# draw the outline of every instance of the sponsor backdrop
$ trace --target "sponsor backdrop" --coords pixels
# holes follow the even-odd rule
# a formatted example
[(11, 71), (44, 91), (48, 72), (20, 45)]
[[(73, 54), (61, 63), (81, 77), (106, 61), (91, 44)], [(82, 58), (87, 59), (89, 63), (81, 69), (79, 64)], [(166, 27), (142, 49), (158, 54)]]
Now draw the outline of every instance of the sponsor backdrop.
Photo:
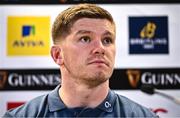
[[(102, 4), (101, 6), (110, 11), (114, 17), (117, 27), (117, 36), (116, 40), (117, 46), (117, 53), (114, 73), (113, 74), (110, 80), (110, 87), (119, 94), (123, 95), (149, 108), (161, 117), (180, 117), (180, 105), (174, 102), (170, 99), (158, 94), (148, 95), (140, 90), (142, 85), (147, 84), (151, 84), (161, 92), (169, 95), (178, 99), (180, 99), (180, 57), (179, 49), (180, 45), (179, 41), (180, 25), (180, 16), (178, 12), (180, 9), (180, 4), (134, 4), (125, 4), (121, 5), (111, 4)], [(48, 92), (56, 87), (60, 82), (60, 73), (58, 67), (51, 58), (49, 51), (52, 44), (50, 30), (51, 32), (51, 26), (57, 14), (69, 6), (68, 4), (64, 5), (30, 5), (26, 6), (20, 5), (6, 5), (0, 6), (0, 85), (0, 116), (2, 116), (6, 110), (20, 105), (28, 101), (37, 96), (48, 93)]]

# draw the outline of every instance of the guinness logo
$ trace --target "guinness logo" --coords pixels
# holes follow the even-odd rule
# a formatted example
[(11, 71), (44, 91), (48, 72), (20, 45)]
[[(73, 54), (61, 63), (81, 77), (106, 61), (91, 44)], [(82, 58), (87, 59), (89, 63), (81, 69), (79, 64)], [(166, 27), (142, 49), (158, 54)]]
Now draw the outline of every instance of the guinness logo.
[(7, 73), (4, 71), (0, 71), (0, 88), (1, 90), (4, 86), (6, 82), (7, 77)]
[(127, 70), (126, 74), (128, 75), (128, 78), (130, 85), (134, 88), (138, 87), (137, 86), (138, 81), (139, 83), (140, 77), (140, 71), (136, 70)]

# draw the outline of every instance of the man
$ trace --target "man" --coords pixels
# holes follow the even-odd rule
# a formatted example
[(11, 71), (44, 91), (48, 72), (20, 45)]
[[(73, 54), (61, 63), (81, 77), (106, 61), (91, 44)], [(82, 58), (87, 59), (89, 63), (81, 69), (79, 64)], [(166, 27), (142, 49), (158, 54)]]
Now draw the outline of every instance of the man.
[(52, 36), (54, 44), (51, 49), (51, 55), (55, 62), (60, 66), (61, 74), (61, 84), (50, 93), (36, 98), (29, 102), (13, 110), (8, 111), (4, 116), (27, 117), (156, 117), (156, 115), (146, 108), (135, 103), (127, 98), (126, 98), (115, 93), (109, 89), (109, 79), (112, 75), (114, 66), (116, 49), (115, 48), (115, 37), (116, 33), (115, 28), (115, 24), (112, 17), (109, 12), (95, 5), (89, 4), (80, 4), (71, 7), (59, 14), (54, 23), (52, 29)]

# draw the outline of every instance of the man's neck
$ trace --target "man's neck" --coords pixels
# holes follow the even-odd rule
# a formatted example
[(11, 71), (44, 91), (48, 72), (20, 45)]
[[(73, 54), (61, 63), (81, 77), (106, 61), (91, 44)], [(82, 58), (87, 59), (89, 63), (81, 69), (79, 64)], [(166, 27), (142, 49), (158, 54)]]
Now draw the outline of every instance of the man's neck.
[(109, 89), (109, 82), (107, 79), (107, 81), (95, 87), (91, 88), (88, 87), (88, 86), (80, 84), (75, 84), (71, 82), (70, 83), (62, 82), (61, 89), (60, 87), (59, 94), (60, 96), (65, 105), (70, 108), (81, 107), (88, 107), (93, 108), (99, 105), (106, 97), (108, 93)]

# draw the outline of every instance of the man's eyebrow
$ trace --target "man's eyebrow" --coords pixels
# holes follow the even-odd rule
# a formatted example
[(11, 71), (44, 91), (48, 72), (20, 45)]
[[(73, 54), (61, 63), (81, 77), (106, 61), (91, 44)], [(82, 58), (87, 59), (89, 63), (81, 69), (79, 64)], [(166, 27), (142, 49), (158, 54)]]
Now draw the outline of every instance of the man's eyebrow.
[(93, 32), (86, 30), (78, 30), (80, 31), (76, 32), (76, 34), (87, 34), (88, 32), (88, 34)]
[(113, 37), (114, 33), (113, 32), (107, 31), (102, 35), (112, 35)]
[(116, 38), (115, 33), (115, 32), (106, 31), (103, 35), (105, 36), (109, 36), (115, 40), (115, 36)]

